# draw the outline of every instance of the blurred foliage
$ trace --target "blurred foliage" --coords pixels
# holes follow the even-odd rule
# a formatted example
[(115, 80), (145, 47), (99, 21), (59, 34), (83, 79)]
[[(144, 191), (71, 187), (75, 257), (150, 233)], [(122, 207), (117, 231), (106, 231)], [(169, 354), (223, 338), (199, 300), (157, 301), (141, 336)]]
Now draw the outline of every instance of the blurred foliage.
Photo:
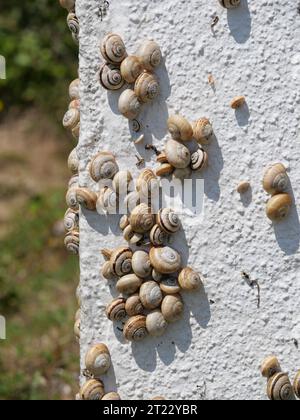
[(75, 258), (69, 258), (64, 248), (62, 232), (58, 234), (55, 225), (64, 212), (63, 191), (60, 189), (30, 198), (25, 206), (13, 218), (10, 231), (0, 242), (0, 314), (5, 314), (7, 323), (7, 340), (0, 342), (0, 399), (16, 399), (20, 400), (37, 399), (64, 399), (74, 395), (77, 382), (78, 366), (78, 347), (73, 335), (74, 315), (77, 309), (75, 291), (79, 279), (78, 265)]
[(0, 54), (6, 58), (6, 80), (0, 80), (0, 99), (5, 112), (16, 106), (21, 108), (30, 105), (41, 107), (60, 120), (68, 99), (67, 94), (68, 84), (76, 77), (78, 62), (78, 46), (74, 43), (66, 23), (67, 11), (61, 7), (58, 0), (21, 1), (17, 0), (0, 0)]

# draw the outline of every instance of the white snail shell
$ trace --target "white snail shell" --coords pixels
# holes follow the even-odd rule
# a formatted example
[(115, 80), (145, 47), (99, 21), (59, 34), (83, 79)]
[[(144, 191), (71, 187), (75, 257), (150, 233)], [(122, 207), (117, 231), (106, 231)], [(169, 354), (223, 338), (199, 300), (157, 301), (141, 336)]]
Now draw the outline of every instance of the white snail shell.
[(114, 274), (112, 271), (110, 262), (108, 261), (106, 261), (103, 265), (101, 272), (103, 277), (108, 280), (114, 280), (116, 276)]
[(117, 210), (117, 202), (118, 200), (116, 192), (110, 188), (106, 187), (106, 188), (101, 189), (97, 200), (96, 207), (99, 214), (101, 214), (100, 208), (101, 209), (111, 214), (116, 214)]
[(134, 83), (138, 77), (143, 71), (143, 66), (140, 60), (137, 56), (127, 56), (129, 57), (125, 58), (121, 65), (120, 71), (123, 78), (126, 82), (130, 83)]
[(176, 278), (174, 277), (166, 277), (168, 278), (164, 278), (160, 283), (160, 287), (163, 293), (164, 292), (166, 294), (176, 294), (180, 292), (181, 288)]
[(167, 322), (173, 322), (178, 320), (182, 317), (184, 308), (182, 300), (179, 294), (169, 295), (165, 296), (162, 302), (161, 309), (163, 315)]
[(297, 373), (295, 378), (294, 381), (293, 385), (294, 391), (298, 398), (300, 398), (300, 371), (297, 372), (299, 373)]
[(193, 128), (193, 135), (196, 141), (201, 144), (209, 144), (211, 140), (213, 133), (213, 129), (212, 125), (209, 120), (209, 119), (205, 118), (201, 118), (194, 123)]
[(76, 195), (77, 188), (75, 183), (73, 187), (72, 185), (68, 190), (66, 194), (66, 203), (68, 207), (74, 210), (78, 210), (79, 208), (79, 204), (77, 200), (77, 193)]
[(112, 269), (112, 271), (116, 276), (121, 277), (125, 275), (130, 273), (132, 269), (132, 256), (133, 254), (130, 248), (124, 247), (120, 247), (111, 252), (110, 261)]
[(124, 328), (123, 333), (125, 338), (130, 341), (140, 341), (144, 339), (148, 334), (146, 327), (146, 317), (142, 315), (137, 315), (128, 319), (124, 326)]
[(145, 103), (150, 102), (156, 98), (159, 94), (160, 90), (159, 84), (157, 78), (152, 74), (144, 71), (137, 79), (135, 83), (134, 90), (135, 93), (141, 102)]
[(132, 176), (130, 172), (126, 170), (122, 171), (120, 171), (114, 176), (113, 181), (113, 187), (117, 194), (124, 196), (126, 196), (130, 190), (131, 188), (131, 184), (133, 180)]
[(270, 378), (269, 377), (267, 388), (267, 394), (269, 399), (275, 401), (288, 401), (296, 399), (294, 393), (291, 383), (287, 374), (281, 372), (277, 373)]
[(126, 301), (125, 308), (128, 316), (131, 316), (140, 315), (144, 313), (144, 308), (142, 304), (138, 293), (136, 293), (129, 297)]
[(273, 356), (268, 356), (262, 363), (260, 368), (262, 376), (269, 378), (276, 374), (277, 373), (281, 372), (281, 368), (278, 360), (277, 357), (272, 355)]
[(129, 274), (120, 278), (116, 284), (116, 288), (118, 291), (120, 293), (129, 295), (136, 292), (140, 287), (142, 283), (142, 281), (137, 275), (133, 274)]
[(134, 91), (130, 89), (126, 89), (119, 97), (118, 108), (121, 114), (125, 117), (131, 120), (135, 119), (139, 114), (141, 110), (142, 106), (142, 105), (138, 97)]
[(280, 221), (287, 217), (290, 211), (293, 202), (291, 196), (288, 194), (278, 194), (276, 195), (275, 195), (268, 201), (266, 209), (266, 213), (269, 219), (273, 221)]
[(75, 108), (70, 108), (65, 114), (63, 120), (63, 126), (66, 128), (71, 130), (75, 128), (79, 122), (80, 120), (80, 114), (79, 110)]
[(170, 234), (177, 232), (180, 228), (181, 227), (181, 223), (179, 218), (177, 214), (172, 209), (168, 208), (163, 208), (165, 209), (160, 209), (157, 215), (157, 223), (162, 230), (167, 233)]
[(139, 250), (135, 252), (134, 253), (132, 259), (132, 268), (134, 272), (138, 277), (142, 278), (146, 278), (150, 276), (152, 271), (152, 267), (150, 261), (149, 254), (145, 251)]
[(115, 64), (119, 64), (127, 57), (126, 48), (122, 39), (119, 35), (113, 33), (109, 33), (109, 34), (105, 36), (101, 43), (100, 48), (101, 53), (105, 60), (110, 63)]
[(149, 309), (154, 309), (158, 307), (162, 301), (162, 293), (160, 288), (158, 284), (154, 281), (147, 281), (141, 285), (139, 293), (140, 299), (144, 308)]
[(101, 401), (102, 400), (121, 400), (121, 398), (119, 394), (115, 392), (110, 392), (106, 394), (102, 397)]
[(137, 55), (140, 59), (144, 68), (150, 71), (152, 71), (157, 67), (160, 65), (162, 58), (162, 54), (160, 48), (157, 43), (151, 40), (147, 40), (140, 46), (137, 52)]
[(136, 190), (144, 197), (152, 197), (157, 195), (159, 191), (159, 182), (154, 172), (150, 169), (144, 169), (140, 174), (136, 182)]
[(93, 192), (86, 188), (77, 188), (76, 191), (76, 197), (79, 204), (87, 209), (92, 211), (96, 209), (97, 195), (97, 194)]
[(130, 224), (134, 232), (141, 233), (145, 233), (151, 230), (155, 223), (155, 215), (153, 214), (153, 210), (147, 204), (143, 203), (142, 203), (133, 210), (130, 216)]
[(94, 379), (90, 379), (83, 385), (80, 391), (80, 396), (81, 400), (101, 400), (105, 394), (104, 387), (104, 385), (102, 381)]
[(79, 100), (80, 98), (80, 80), (81, 79), (77, 78), (70, 83), (69, 88), (69, 95), (71, 100)]
[(150, 232), (150, 239), (151, 243), (155, 246), (161, 246), (166, 242), (168, 238), (168, 234), (164, 231), (161, 228), (157, 223), (156, 225), (154, 225)]
[(99, 343), (100, 344), (93, 345), (88, 351), (86, 355), (85, 360), (86, 369), (96, 378), (108, 371), (111, 365), (111, 358), (109, 350), (105, 344)]
[(265, 172), (263, 180), (263, 187), (267, 193), (273, 195), (277, 193), (285, 192), (288, 188), (289, 184), (289, 179), (284, 165), (280, 163), (276, 163), (276, 164), (269, 166)]
[(150, 261), (155, 270), (163, 274), (169, 274), (177, 272), (181, 266), (181, 257), (178, 252), (173, 249), (169, 247), (158, 247), (156, 248), (151, 248), (150, 253)]
[(77, 230), (78, 230), (79, 226), (79, 212), (72, 209), (67, 209), (67, 210), (64, 216), (64, 226), (66, 230), (66, 231)]
[(238, 7), (240, 4), (241, 0), (219, 0), (220, 5), (224, 7), (225, 8), (229, 9)]
[(123, 232), (123, 236), (124, 238), (129, 244), (134, 245), (138, 245), (143, 239), (143, 235), (142, 233), (138, 233), (133, 230), (131, 225), (129, 224), (124, 230)]
[(66, 234), (64, 242), (65, 246), (68, 251), (69, 252), (76, 255), (79, 254), (79, 232), (76, 230), (72, 230)]
[(78, 18), (77, 18), (75, 13), (74, 12), (70, 12), (67, 17), (67, 24), (70, 31), (77, 36), (79, 35), (80, 28)]
[(106, 63), (102, 65), (102, 66), (99, 73), (99, 79), (102, 86), (103, 87), (108, 90), (117, 90), (121, 89), (124, 84), (124, 80), (121, 74), (119, 67), (113, 64), (108, 64)]
[(76, 148), (74, 149), (73, 149), (69, 155), (68, 160), (68, 167), (72, 174), (78, 174), (79, 166), (79, 159), (78, 157)]
[(106, 310), (106, 317), (112, 321), (119, 321), (123, 320), (126, 316), (125, 304), (126, 300), (123, 298), (115, 298), (111, 303), (107, 305)]
[(155, 310), (147, 315), (146, 320), (146, 326), (148, 333), (152, 336), (158, 337), (163, 335), (167, 328), (168, 324), (164, 317), (163, 316), (160, 310)]
[(69, 11), (74, 10), (75, 8), (75, 6), (76, 0), (59, 0), (61, 6)]
[(190, 165), (191, 159), (191, 155), (189, 149), (183, 144), (178, 142), (178, 141), (171, 139), (169, 139), (166, 144), (165, 151), (168, 161), (173, 167), (183, 169), (181, 168), (185, 168)]
[(198, 150), (191, 155), (191, 169), (195, 171), (199, 171), (203, 169), (207, 166), (208, 160), (208, 154), (201, 148), (198, 149)]
[(194, 271), (194, 270), (189, 267), (185, 267), (180, 273), (178, 278), (178, 282), (181, 288), (185, 290), (191, 291), (197, 289), (203, 285), (200, 275)]
[(91, 177), (95, 182), (99, 182), (102, 179), (113, 179), (115, 175), (119, 172), (119, 168), (114, 155), (110, 152), (102, 151), (93, 157), (90, 164), (89, 169)]
[(174, 140), (183, 141), (188, 141), (192, 139), (193, 135), (193, 129), (191, 125), (188, 121), (187, 119), (180, 115), (174, 115), (170, 117), (169, 118), (167, 122), (168, 129), (171, 135)]

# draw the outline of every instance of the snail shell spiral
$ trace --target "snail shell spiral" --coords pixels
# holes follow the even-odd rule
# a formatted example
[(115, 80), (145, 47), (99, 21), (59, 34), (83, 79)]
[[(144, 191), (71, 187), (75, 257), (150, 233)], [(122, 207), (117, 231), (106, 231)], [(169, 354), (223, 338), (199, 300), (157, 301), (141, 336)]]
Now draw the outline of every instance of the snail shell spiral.
[(177, 251), (169, 247), (160, 247), (156, 248), (151, 248), (150, 253), (150, 261), (155, 270), (160, 273), (165, 274), (169, 274), (177, 272), (180, 268), (181, 264), (181, 258)]
[(196, 141), (201, 144), (209, 144), (213, 134), (213, 130), (212, 126), (210, 122), (207, 118), (202, 118), (200, 119), (194, 123), (193, 128), (193, 134)]
[(78, 174), (79, 166), (79, 159), (78, 157), (76, 148), (74, 149), (73, 149), (69, 155), (68, 160), (68, 167), (72, 174)]
[(144, 68), (149, 71), (153, 71), (155, 68), (159, 66), (162, 60), (162, 54), (160, 48), (157, 43), (151, 40), (147, 40), (140, 46), (137, 52), (137, 56), (139, 57)]
[(121, 277), (125, 275), (130, 273), (132, 269), (132, 256), (133, 254), (130, 248), (124, 247), (120, 247), (113, 251), (110, 257), (110, 261), (112, 269), (112, 271), (116, 276)]
[(143, 340), (148, 334), (146, 327), (146, 317), (142, 315), (137, 315), (128, 319), (124, 326), (124, 328), (123, 333), (125, 338), (130, 341), (138, 341), (136, 342)]
[(111, 365), (111, 360), (110, 353), (106, 345), (102, 343), (98, 343), (100, 344), (93, 345), (88, 351), (85, 358), (86, 369), (96, 378), (108, 371)]
[(143, 72), (137, 79), (135, 83), (134, 91), (136, 95), (140, 100), (141, 102), (146, 103), (151, 101), (155, 99), (158, 95), (160, 91), (159, 84), (156, 78), (153, 74), (147, 72)]
[(130, 216), (130, 224), (134, 232), (141, 233), (145, 233), (151, 230), (155, 223), (155, 215), (153, 214), (153, 210), (147, 204), (143, 203), (142, 203), (133, 210)]
[(229, 9), (238, 7), (240, 4), (241, 0), (219, 0), (220, 5), (224, 7), (225, 8)]
[(78, 18), (77, 18), (75, 13), (72, 12), (68, 14), (67, 19), (67, 23), (68, 27), (72, 34), (75, 34), (77, 37), (79, 34), (80, 28)]
[(143, 67), (141, 62), (139, 58), (135, 56), (127, 56), (129, 57), (125, 58), (121, 65), (120, 71), (123, 78), (126, 82), (130, 83), (134, 83), (138, 77), (143, 71)]
[(75, 230), (71, 230), (73, 231), (68, 232), (66, 236), (65, 237), (64, 243), (67, 250), (71, 253), (77, 255), (79, 254), (79, 232)]
[(90, 164), (90, 169), (89, 167), (91, 177), (95, 182), (99, 182), (102, 179), (113, 179), (115, 175), (119, 172), (119, 168), (114, 156), (112, 153), (104, 151), (97, 154), (92, 160)]
[(192, 269), (188, 267), (185, 267), (180, 273), (178, 279), (179, 285), (180, 285), (182, 289), (190, 291), (198, 289), (199, 287), (203, 285), (200, 275), (197, 273)]
[(161, 229), (165, 232), (169, 234), (177, 232), (180, 229), (181, 225), (180, 220), (178, 216), (172, 209), (168, 208), (164, 208), (164, 209), (159, 210), (157, 217), (157, 223)]
[(144, 308), (142, 304), (138, 293), (136, 293), (128, 298), (126, 301), (125, 308), (128, 316), (132, 316), (139, 315), (143, 314), (144, 310)]
[(123, 41), (119, 35), (113, 33), (109, 33), (109, 34), (105, 36), (101, 44), (100, 49), (102, 55), (107, 62), (114, 64), (119, 64), (125, 59), (127, 55), (125, 46)]
[(94, 379), (90, 379), (83, 385), (80, 391), (80, 399), (83, 400), (92, 400), (96, 401), (97, 400), (101, 400), (105, 394), (104, 385), (102, 381)]
[(79, 212), (72, 209), (67, 209), (67, 210), (64, 217), (64, 226), (66, 230), (66, 231), (77, 230), (78, 230), (79, 224)]
[(161, 307), (161, 310), (163, 315), (167, 322), (174, 322), (178, 320), (182, 317), (184, 308), (182, 300), (179, 294), (172, 294), (164, 297)]
[(288, 188), (289, 184), (289, 179), (287, 174), (286, 169), (283, 164), (277, 162), (276, 164), (269, 166), (265, 172), (263, 179), (263, 187), (267, 193), (273, 195), (279, 193), (285, 192)]
[(120, 96), (119, 100), (118, 105), (119, 110), (122, 115), (130, 120), (132, 120), (136, 118), (139, 114), (141, 110), (142, 106), (142, 105), (138, 97), (133, 90), (129, 89), (126, 89)]
[(124, 80), (118, 67), (112, 64), (104, 64), (101, 68), (99, 74), (99, 79), (102, 86), (103, 87), (108, 90), (117, 90), (121, 89), (124, 84)]
[(112, 321), (120, 321), (126, 317), (125, 302), (127, 301), (123, 298), (115, 298), (106, 308), (106, 312), (107, 318), (111, 320)]
[(169, 132), (174, 140), (183, 141), (188, 141), (192, 139), (193, 135), (193, 129), (187, 119), (180, 115), (174, 115), (170, 117), (169, 118), (167, 124)]
[(164, 231), (161, 228), (158, 224), (155, 224), (151, 230), (150, 235), (150, 239), (151, 243), (155, 246), (161, 246), (165, 243), (168, 238), (168, 234)]
[(287, 374), (281, 372), (274, 375), (268, 380), (267, 390), (268, 398), (274, 401), (289, 401), (295, 399), (294, 391)]
[(199, 171), (203, 169), (207, 166), (208, 160), (208, 154), (201, 148), (198, 149), (198, 150), (191, 155), (191, 169), (195, 171)]
[(158, 284), (154, 281), (147, 281), (141, 285), (139, 294), (143, 307), (147, 309), (154, 309), (158, 307), (162, 301), (162, 293), (160, 288)]

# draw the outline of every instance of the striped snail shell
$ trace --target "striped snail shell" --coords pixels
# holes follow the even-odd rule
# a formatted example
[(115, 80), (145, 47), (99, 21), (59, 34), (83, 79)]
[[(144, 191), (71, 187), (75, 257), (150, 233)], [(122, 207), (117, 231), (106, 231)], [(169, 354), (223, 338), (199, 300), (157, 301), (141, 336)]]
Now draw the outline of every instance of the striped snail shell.
[(267, 193), (273, 195), (277, 193), (281, 193), (287, 190), (289, 185), (289, 178), (287, 174), (286, 169), (284, 165), (280, 163), (278, 163), (269, 166), (266, 170), (263, 179), (263, 187)]
[(168, 208), (163, 208), (165, 209), (160, 209), (157, 215), (157, 223), (162, 230), (167, 233), (170, 234), (177, 232), (180, 228), (181, 227), (181, 223), (179, 218), (177, 214), (172, 209)]
[(116, 288), (119, 293), (125, 294), (129, 295), (135, 293), (140, 287), (142, 283), (142, 281), (137, 275), (133, 274), (129, 274), (120, 278), (116, 284)]
[(102, 55), (107, 62), (114, 64), (119, 64), (125, 59), (127, 55), (126, 48), (122, 39), (119, 35), (112, 33), (110, 33), (104, 37), (100, 46), (100, 50)]
[(123, 234), (124, 239), (130, 244), (133, 245), (138, 245), (143, 239), (143, 234), (141, 233), (134, 232), (131, 225), (130, 224), (124, 229)]
[(121, 89), (124, 84), (124, 80), (121, 74), (119, 67), (113, 64), (109, 64), (105, 63), (101, 68), (99, 74), (99, 79), (102, 86), (103, 87), (108, 90), (117, 90)]
[(178, 320), (182, 317), (183, 313), (184, 307), (182, 300), (179, 294), (171, 294), (166, 296), (165, 296), (162, 302), (161, 309), (163, 315), (167, 322), (173, 322)]
[(200, 275), (194, 271), (194, 270), (189, 267), (185, 267), (180, 273), (178, 279), (179, 284), (182, 289), (187, 290), (189, 291), (198, 289), (203, 284)]
[(102, 276), (107, 280), (114, 280), (116, 276), (114, 274), (112, 271), (110, 262), (108, 261), (106, 261), (103, 265), (101, 272)]
[(66, 231), (77, 230), (78, 230), (79, 224), (79, 215), (78, 211), (68, 208), (64, 216), (64, 226), (66, 230)]
[(294, 391), (297, 397), (300, 399), (300, 371), (298, 371), (294, 380), (293, 387), (294, 387)]
[(110, 392), (106, 394), (102, 397), (101, 401), (102, 400), (121, 400), (121, 398), (119, 394), (115, 392)]
[(219, 0), (220, 5), (224, 7), (225, 8), (229, 9), (238, 7), (240, 4), (241, 0)]
[(101, 210), (103, 210), (110, 214), (116, 214), (117, 212), (117, 196), (116, 192), (112, 189), (108, 187), (106, 187), (101, 189), (96, 203), (96, 207), (99, 214), (101, 214)]
[(69, 29), (72, 33), (78, 36), (80, 29), (78, 18), (77, 18), (75, 13), (71, 12), (70, 12), (67, 17), (67, 24)]
[(80, 80), (81, 79), (77, 78), (70, 83), (69, 88), (69, 95), (71, 100), (79, 100), (80, 98)]
[(267, 386), (267, 394), (269, 399), (275, 401), (281, 401), (279, 400), (288, 401), (296, 399), (294, 393), (291, 383), (287, 374), (282, 372), (278, 373), (269, 378)]
[(96, 378), (108, 371), (111, 365), (111, 358), (109, 350), (105, 344), (99, 343), (100, 344), (93, 345), (88, 351), (86, 355), (85, 360), (86, 369)]
[(138, 77), (143, 71), (143, 67), (141, 62), (139, 58), (136, 56), (127, 56), (129, 57), (125, 58), (121, 65), (120, 71), (123, 78), (126, 82), (130, 83), (134, 83)]
[(193, 129), (191, 125), (188, 121), (187, 119), (180, 115), (174, 115), (170, 117), (169, 118), (167, 122), (168, 129), (171, 135), (174, 140), (183, 141), (188, 141), (192, 139), (193, 135)]
[(168, 278), (164, 278), (160, 283), (160, 287), (163, 293), (164, 292), (166, 294), (176, 294), (180, 292), (181, 288), (179, 284), (177, 279), (174, 277), (166, 277)]
[(137, 78), (137, 79), (135, 83), (134, 90), (135, 93), (141, 102), (145, 103), (150, 102), (155, 99), (158, 95), (160, 91), (159, 83), (158, 82), (157, 78), (152, 74), (145, 71)]
[(149, 309), (155, 309), (159, 306), (162, 301), (162, 293), (160, 288), (158, 284), (154, 281), (147, 281), (141, 285), (139, 293), (140, 299), (144, 308)]
[(68, 160), (68, 167), (72, 174), (78, 174), (79, 166), (79, 159), (78, 157), (76, 148), (74, 148), (69, 155)]
[(191, 169), (194, 171), (199, 171), (203, 169), (207, 166), (208, 160), (208, 154), (201, 148), (198, 149), (198, 150), (191, 155)]
[(89, 210), (93, 211), (96, 209), (97, 195), (97, 194), (86, 188), (77, 188), (76, 191), (76, 195), (78, 203), (82, 206)]
[(179, 142), (172, 139), (169, 139), (166, 144), (165, 151), (168, 161), (173, 167), (178, 168), (185, 168), (190, 165), (191, 159), (191, 155), (189, 150), (184, 144), (180, 143)]
[(153, 170), (147, 168), (142, 171), (137, 179), (136, 184), (136, 189), (139, 193), (145, 197), (154, 196), (158, 194), (159, 188), (159, 182)]
[(112, 251), (110, 258), (110, 262), (112, 267), (112, 271), (116, 276), (121, 277), (125, 275), (130, 273), (132, 270), (132, 258), (133, 254), (130, 248), (124, 247), (120, 247)]
[(213, 128), (211, 123), (210, 122), (207, 118), (201, 118), (194, 123), (193, 128), (193, 135), (196, 141), (201, 144), (208, 144), (211, 140), (213, 133)]
[(75, 183), (73, 187), (72, 185), (68, 190), (66, 194), (66, 203), (68, 207), (74, 210), (79, 210), (79, 204), (77, 198), (77, 188)]
[(281, 372), (281, 368), (278, 360), (277, 357), (272, 355), (272, 356), (267, 357), (262, 363), (260, 368), (262, 376), (267, 377), (265, 378), (270, 378), (277, 373)]
[(59, 0), (61, 6), (69, 11), (71, 11), (75, 9), (75, 6), (76, 0)]
[(136, 342), (143, 340), (148, 334), (146, 327), (146, 317), (142, 315), (137, 315), (128, 319), (124, 326), (123, 333), (125, 338), (130, 341), (138, 341)]
[(91, 177), (95, 182), (99, 182), (102, 179), (113, 179), (115, 175), (119, 172), (119, 168), (114, 155), (109, 152), (103, 151), (95, 155), (92, 160), (90, 164), (89, 169)]
[(137, 52), (137, 55), (140, 59), (144, 68), (149, 71), (153, 71), (155, 68), (159, 66), (162, 60), (162, 54), (160, 48), (157, 43), (151, 40), (148, 40), (143, 42), (143, 43), (139, 48)]
[(169, 274), (177, 272), (181, 266), (181, 257), (178, 252), (173, 249), (169, 247), (158, 247), (156, 248), (151, 248), (150, 253), (150, 261), (155, 270), (163, 274)]
[(153, 210), (147, 204), (143, 203), (142, 203), (133, 210), (130, 216), (130, 224), (134, 232), (141, 233), (145, 233), (151, 230), (155, 223), (155, 215), (153, 214)]
[(64, 128), (72, 130), (73, 129), (76, 127), (80, 120), (80, 114), (79, 110), (75, 108), (70, 108), (65, 114), (63, 120), (63, 124)]
[(139, 277), (144, 279), (150, 276), (152, 271), (152, 267), (150, 262), (149, 255), (146, 251), (138, 250), (137, 251), (133, 253), (132, 262), (132, 268), (135, 274)]
[(148, 333), (152, 336), (158, 337), (163, 335), (167, 328), (168, 324), (160, 310), (155, 310), (147, 315), (146, 320), (146, 326)]
[(161, 152), (156, 158), (156, 161), (160, 163), (168, 163), (168, 160), (166, 155), (165, 152)]
[(126, 196), (131, 189), (132, 189), (132, 184), (131, 186), (133, 179), (131, 172), (127, 170), (123, 170), (125, 171), (120, 171), (114, 176), (113, 181), (113, 187), (117, 194), (121, 195), (122, 196)]
[(80, 396), (81, 400), (101, 400), (105, 394), (104, 385), (102, 381), (94, 379), (90, 379), (83, 385), (80, 391)]
[(79, 233), (77, 230), (74, 230), (70, 231), (66, 234), (64, 242), (66, 249), (71, 253), (77, 255), (79, 254)]
[(166, 242), (168, 238), (168, 234), (164, 231), (161, 228), (157, 223), (156, 225), (154, 225), (150, 232), (150, 240), (153, 246), (161, 246)]
[(279, 194), (275, 195), (268, 201), (266, 209), (266, 213), (269, 219), (273, 221), (280, 221), (287, 217), (290, 211), (292, 204), (292, 199), (290, 195), (288, 194)]
[(125, 307), (127, 315), (129, 316), (133, 316), (143, 314), (144, 310), (143, 306), (142, 304), (138, 293), (136, 293), (129, 297), (126, 301)]
[(135, 119), (139, 114), (141, 110), (142, 106), (142, 105), (138, 97), (133, 90), (129, 89), (127, 89), (119, 96), (118, 108), (121, 114), (125, 117), (131, 120)]
[(168, 163), (162, 163), (157, 167), (155, 173), (157, 174), (155, 175), (161, 177), (166, 176), (172, 174), (175, 168), (171, 165)]
[(126, 316), (125, 304), (126, 300), (123, 298), (117, 298), (107, 305), (106, 310), (106, 317), (112, 321), (119, 321), (123, 320)]

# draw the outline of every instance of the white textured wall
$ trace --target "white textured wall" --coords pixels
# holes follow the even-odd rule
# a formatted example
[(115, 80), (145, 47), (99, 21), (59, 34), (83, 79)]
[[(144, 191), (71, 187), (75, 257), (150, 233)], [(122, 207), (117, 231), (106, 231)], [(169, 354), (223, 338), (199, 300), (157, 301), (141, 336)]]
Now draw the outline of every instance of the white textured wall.
[[(265, 399), (265, 380), (261, 378), (258, 369), (261, 360), (271, 353), (277, 354), (284, 368), (292, 374), (300, 368), (299, 353), (292, 339), (300, 340), (299, 217), (295, 206), (287, 221), (273, 226), (265, 216), (266, 195), (261, 188), (262, 171), (268, 163), (280, 160), (288, 166), (296, 204), (300, 197), (300, 150), (299, 139), (300, 102), (299, 89), (300, 54), (300, 22), (296, 2), (289, 0), (243, 0), (239, 9), (228, 12), (220, 7), (217, 0), (112, 0), (109, 15), (102, 24), (97, 14), (98, 0), (77, 0), (77, 11), (81, 27), (80, 53), (81, 101), (81, 136), (78, 149), (81, 161), (80, 184), (94, 188), (86, 170), (89, 159), (102, 148), (115, 152), (122, 169), (135, 167), (135, 147), (130, 141), (128, 122), (116, 112), (118, 93), (107, 94), (98, 84), (97, 73), (100, 64), (99, 43), (106, 32), (115, 31), (123, 36), (129, 52), (133, 53), (140, 40), (153, 37), (162, 47), (166, 63), (158, 71), (162, 89), (161, 98), (146, 109), (142, 117), (146, 130), (146, 140), (162, 148), (166, 135), (166, 121), (168, 113), (181, 112), (191, 120), (204, 116), (211, 117), (217, 138), (208, 148), (211, 166), (202, 174), (205, 181), (205, 218), (184, 218), (184, 229), (175, 245), (189, 263), (204, 275), (206, 293), (184, 294), (185, 310), (183, 319), (169, 327), (166, 335), (159, 339), (149, 338), (138, 344), (124, 342), (120, 331), (105, 317), (104, 307), (115, 293), (98, 274), (103, 261), (99, 249), (123, 243), (115, 218), (104, 219), (96, 214), (84, 211), (81, 224), (82, 364), (87, 346), (98, 341), (106, 342), (111, 350), (114, 367), (104, 379), (108, 390), (118, 390), (123, 399), (146, 399), (160, 393), (168, 398), (217, 399)], [(245, 270), (260, 281), (262, 302), (260, 311), (256, 306), (256, 293), (241, 279), (240, 270)], [(253, 192), (242, 201), (235, 191), (238, 181), (250, 178)], [(241, 94), (247, 97), (248, 108), (235, 113), (228, 105), (233, 96)], [(216, 11), (221, 18), (214, 35), (210, 29), (210, 22)], [(211, 72), (216, 80), (215, 93), (208, 84), (207, 77)], [(147, 165), (154, 165), (153, 154), (149, 152)]]

